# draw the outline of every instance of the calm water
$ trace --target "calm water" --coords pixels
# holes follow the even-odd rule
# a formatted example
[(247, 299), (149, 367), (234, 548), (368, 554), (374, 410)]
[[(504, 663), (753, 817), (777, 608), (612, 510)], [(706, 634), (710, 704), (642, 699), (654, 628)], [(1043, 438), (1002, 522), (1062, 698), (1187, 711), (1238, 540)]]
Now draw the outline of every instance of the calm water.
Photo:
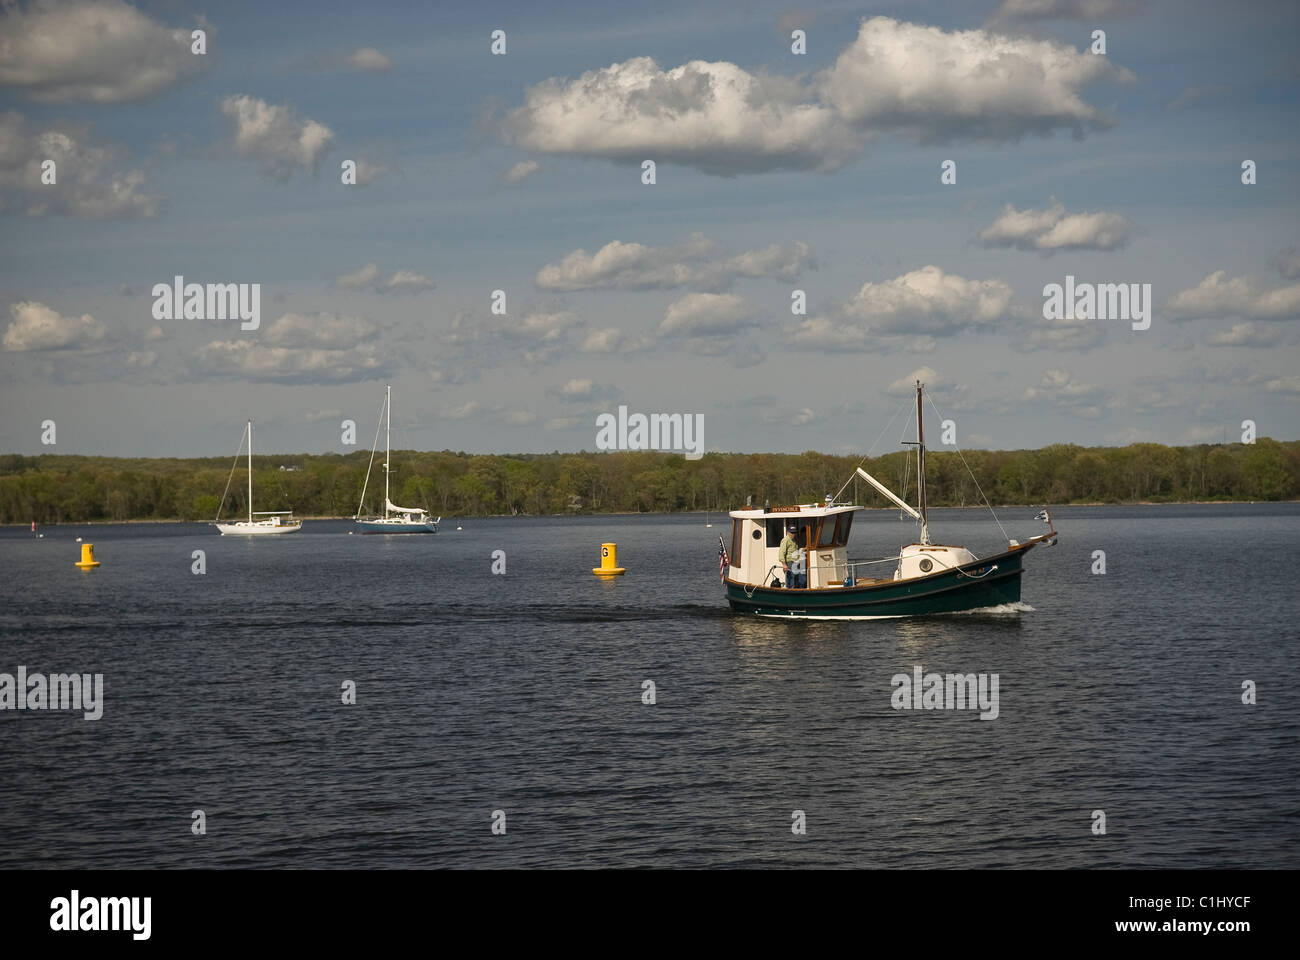
[[(717, 578), (717, 533), (699, 517), (451, 520), (435, 537), (348, 537), (348, 522), (310, 522), (295, 536), (256, 540), (223, 538), (199, 524), (45, 528), (43, 541), (16, 527), (0, 530), (0, 671), (104, 673), (105, 710), (97, 723), (65, 712), (0, 712), (0, 867), (838, 866), (843, 867), (1300, 867), (1300, 727), (1292, 685), (1299, 618), (1300, 504), (1059, 509), (1060, 545), (1028, 556), (1023, 611), (917, 620), (805, 623), (740, 618), (727, 611)], [(893, 711), (890, 678), (918, 664), (938, 672), (998, 673), (1001, 716), (981, 722), (972, 711)], [(1001, 539), (987, 512), (936, 510), (931, 513), (935, 539), (992, 553)], [(855, 524), (853, 556), (884, 556), (910, 537), (894, 512), (874, 511)], [(602, 540), (616, 540), (627, 577), (604, 583), (591, 576)], [(1043, 531), (1026, 507), (999, 512), (1011, 537)], [(75, 569), (81, 534), (104, 565), (88, 574)], [(1241, 705), (1242, 680), (1257, 681), (1258, 705)], [(791, 835), (792, 810), (806, 811), (808, 835)], [(507, 575), (491, 575), (492, 551), (506, 550)], [(190, 834), (194, 809), (206, 811), (207, 835)], [(506, 811), (506, 836), (491, 834), (492, 811)], [(1090, 833), (1095, 809), (1106, 811), (1107, 836)], [(356, 681), (357, 705), (340, 703), (343, 681)], [(206, 550), (206, 575), (192, 574), (192, 550)], [(1095, 549), (1106, 551), (1107, 575), (1090, 573)], [(643, 680), (657, 684), (657, 705), (641, 704)]]

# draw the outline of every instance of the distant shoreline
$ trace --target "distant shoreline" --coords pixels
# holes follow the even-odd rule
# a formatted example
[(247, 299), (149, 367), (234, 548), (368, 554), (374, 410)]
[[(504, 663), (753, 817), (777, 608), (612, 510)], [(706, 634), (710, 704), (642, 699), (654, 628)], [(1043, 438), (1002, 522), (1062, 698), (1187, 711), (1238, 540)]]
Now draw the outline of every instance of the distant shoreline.
[[(1046, 505), (1050, 510), (1065, 507), (1130, 507), (1145, 506), (1168, 507), (1195, 505), (1238, 505), (1300, 503), (1300, 499), (1292, 498), (1283, 500), (1238, 500), (1140, 501), (1129, 503), (1094, 502)], [(490, 514), (459, 517), (453, 519), (549, 518), (556, 517), (602, 517), (711, 515), (725, 516), (729, 511), (695, 511), (668, 511), (532, 514)], [(72, 527), (188, 523), (212, 526), (213, 521), (150, 518), (145, 519), (54, 522), (38, 523), (36, 528), (61, 526)], [(338, 516), (303, 516), (295, 518), (304, 521), (347, 521), (355, 518)], [(931, 510), (988, 510), (983, 504), (959, 506), (931, 506)], [(1041, 508), (1043, 503), (1028, 504), (998, 504), (992, 509), (1003, 510)], [(888, 513), (899, 511), (894, 507), (873, 507), (863, 506), (863, 510)], [(29, 523), (0, 524), (0, 527), (30, 528)]]

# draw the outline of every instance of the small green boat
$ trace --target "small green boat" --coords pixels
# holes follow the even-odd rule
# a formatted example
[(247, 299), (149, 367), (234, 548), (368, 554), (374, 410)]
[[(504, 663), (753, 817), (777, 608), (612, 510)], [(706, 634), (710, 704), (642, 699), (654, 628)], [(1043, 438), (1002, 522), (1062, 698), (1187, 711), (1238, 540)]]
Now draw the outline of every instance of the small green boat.
[[(929, 535), (925, 489), (925, 451), (922, 415), (923, 384), (917, 383), (918, 504), (915, 509), (860, 467), (855, 472), (920, 524), (919, 541), (903, 547), (898, 556), (872, 561), (850, 561), (846, 548), (855, 514), (865, 507), (835, 502), (838, 494), (819, 504), (748, 507), (731, 511), (732, 527), (730, 548), (719, 536), (720, 575), (733, 611), (763, 616), (816, 619), (865, 619), (918, 616), (1000, 607), (1020, 602), (1024, 554), (1039, 544), (1053, 545), (1058, 537), (1046, 508), (1035, 517), (1047, 523), (1050, 531), (1025, 541), (1009, 540), (1006, 550), (981, 559), (963, 546), (933, 544)], [(796, 563), (781, 563), (781, 544), (790, 535), (801, 556)]]

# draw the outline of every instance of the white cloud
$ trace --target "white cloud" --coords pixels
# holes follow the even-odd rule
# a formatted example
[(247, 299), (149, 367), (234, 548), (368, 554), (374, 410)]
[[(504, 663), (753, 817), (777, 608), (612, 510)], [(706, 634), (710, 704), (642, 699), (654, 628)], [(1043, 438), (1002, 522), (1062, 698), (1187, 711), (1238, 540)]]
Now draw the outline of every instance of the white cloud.
[(1248, 319), (1269, 320), (1292, 319), (1300, 316), (1300, 284), (1265, 290), (1253, 277), (1229, 278), (1224, 270), (1219, 270), (1209, 275), (1195, 287), (1176, 294), (1165, 309), (1173, 319), (1240, 317)]
[(741, 296), (731, 294), (691, 293), (669, 305), (659, 328), (660, 333), (666, 336), (729, 336), (755, 325), (751, 308)]
[(523, 104), (506, 115), (502, 127), (504, 139), (518, 148), (546, 154), (567, 154), (638, 163), (645, 159), (686, 164), (716, 175), (783, 169), (830, 170), (841, 166), (858, 153), (858, 140), (800, 81), (751, 74), (733, 63), (693, 61), (666, 71), (646, 56), (586, 72), (575, 80), (551, 79), (526, 89)]
[(385, 369), (373, 345), (365, 344), (349, 349), (299, 348), (268, 345), (251, 340), (211, 341), (199, 349), (197, 360), (198, 372), (205, 375), (261, 382), (300, 383), (335, 383), (359, 381), (377, 376)]
[[(191, 54), (191, 28), (168, 28), (121, 0), (37, 0), (26, 7), (6, 3), (0, 23), (0, 85), (14, 87), (31, 100), (47, 103), (82, 102), (108, 104), (150, 100), (202, 70), (209, 57)], [(204, 24), (211, 40), (212, 27)]]
[(1300, 376), (1290, 376), (1286, 377), (1268, 379), (1264, 384), (1265, 389), (1270, 392), (1282, 393), (1290, 395), (1300, 396)]
[(23, 301), (10, 306), (12, 319), (3, 336), (4, 350), (18, 352), (86, 348), (105, 340), (106, 331), (102, 323), (89, 314), (79, 316), (64, 316), (42, 303), (34, 301)]
[(594, 384), (592, 379), (570, 379), (560, 389), (561, 396), (572, 399), (585, 399), (593, 396)]
[(794, 344), (813, 349), (870, 350), (904, 349), (913, 352), (928, 352), (934, 348), (934, 337), (952, 336), (964, 331), (993, 326), (1016, 315), (1011, 305), (1013, 290), (1004, 280), (968, 280), (931, 264), (888, 281), (865, 283), (850, 301), (828, 315), (806, 318), (791, 336)]
[(831, 171), (854, 159), (870, 136), (888, 130), (926, 142), (963, 138), (1003, 142), (1067, 127), (1080, 137), (1086, 130), (1108, 126), (1110, 121), (1080, 97), (1081, 88), (1097, 80), (1128, 81), (1133, 75), (1108, 60), (1054, 41), (1002, 36), (982, 30), (946, 32), (936, 28), (878, 17), (862, 22), (857, 38), (840, 54), (834, 66), (811, 79), (752, 74), (733, 63), (693, 61), (667, 71), (645, 56), (588, 72), (574, 80), (553, 78), (524, 90), (524, 103), (507, 114), (500, 129), (506, 142), (538, 153), (566, 154), (638, 163), (648, 158), (692, 166), (710, 174), (727, 176), (780, 169)]
[(392, 68), (392, 64), (390, 59), (377, 49), (373, 47), (360, 47), (348, 55), (345, 62), (354, 69), (371, 72), (389, 72)]
[(541, 365), (575, 352), (574, 339), (585, 326), (585, 320), (570, 312), (559, 310), (525, 312), (522, 317), (493, 315), (485, 317), (478, 313), (460, 313), (452, 318), (448, 331), (438, 340), (444, 352), (453, 353), (461, 373), (498, 365), (503, 359), (519, 357), (529, 366)]
[(1035, 250), (1049, 254), (1061, 250), (1091, 250), (1108, 251), (1123, 248), (1131, 239), (1132, 223), (1119, 214), (1104, 212), (1067, 214), (1062, 204), (1055, 202), (1048, 208), (1041, 211), (1030, 209), (1019, 211), (1009, 204), (992, 224), (980, 233), (978, 239), (982, 245), (990, 247), (1013, 247), (1023, 250)]
[(914, 396), (916, 385), (918, 380), (930, 390), (940, 389), (948, 385), (932, 367), (924, 366), (892, 382), (886, 390), (889, 394), (897, 396)]
[(892, 130), (924, 142), (942, 142), (958, 138), (1001, 142), (1069, 127), (1078, 136), (1087, 130), (1109, 125), (1107, 118), (1081, 98), (1081, 89), (1094, 81), (1131, 81), (1132, 74), (1107, 59), (1051, 40), (1006, 36), (983, 30), (945, 31), (935, 27), (876, 17), (862, 23), (857, 37), (821, 79), (823, 97), (848, 124), (872, 132)]
[(728, 257), (716, 255), (716, 243), (697, 232), (679, 243), (658, 247), (613, 240), (591, 255), (583, 248), (568, 253), (558, 262), (543, 266), (535, 280), (537, 287), (552, 291), (572, 291), (588, 289), (673, 289), (692, 286), (714, 292), (728, 289), (737, 279), (770, 277), (787, 281), (794, 281), (804, 269), (814, 268), (816, 263), (806, 242), (798, 241), (789, 246), (774, 244)]
[(325, 313), (310, 315), (288, 313), (273, 321), (262, 334), (262, 339), (268, 344), (285, 347), (302, 348), (349, 349), (376, 336), (379, 331), (377, 324), (365, 319)]
[(418, 293), (427, 290), (433, 289), (436, 285), (431, 279), (420, 273), (407, 270), (398, 270), (385, 277), (376, 263), (369, 263), (355, 272), (338, 276), (334, 281), (337, 286), (344, 289), (365, 290), (378, 294)]
[(359, 156), (355, 159), (356, 167), (355, 176), (356, 180), (355, 185), (364, 187), (373, 182), (376, 178), (389, 170), (388, 165), (372, 161), (367, 158)]
[[(158, 212), (159, 198), (144, 193), (145, 177), (143, 171), (122, 169), (117, 149), (94, 140), (85, 128), (60, 125), (35, 132), (21, 114), (12, 111), (0, 114), (0, 212), (40, 216), (59, 215), (90, 219), (115, 218), (151, 218)], [(54, 161), (55, 184), (42, 183), (42, 164), (47, 160)]]
[(1205, 342), (1210, 346), (1272, 347), (1281, 342), (1283, 331), (1275, 327), (1262, 326), (1248, 321), (1235, 324), (1230, 330), (1211, 333)]
[(514, 184), (520, 182), (540, 168), (540, 163), (530, 160), (523, 160), (514, 164), (510, 169), (505, 176), (506, 181)]
[(288, 313), (269, 323), (257, 338), (211, 342), (201, 347), (197, 355), (196, 372), (201, 376), (241, 379), (258, 382), (299, 383), (333, 383), (352, 382), (380, 375), (386, 369), (374, 340), (379, 332), (378, 326), (369, 320), (326, 313), (307, 315)]
[(221, 102), (221, 111), (233, 121), (235, 148), (239, 155), (256, 160), (264, 173), (278, 180), (287, 180), (296, 169), (314, 173), (327, 146), (334, 135), (328, 127), (307, 118), (299, 118), (289, 105), (273, 105), (249, 95), (226, 96)]

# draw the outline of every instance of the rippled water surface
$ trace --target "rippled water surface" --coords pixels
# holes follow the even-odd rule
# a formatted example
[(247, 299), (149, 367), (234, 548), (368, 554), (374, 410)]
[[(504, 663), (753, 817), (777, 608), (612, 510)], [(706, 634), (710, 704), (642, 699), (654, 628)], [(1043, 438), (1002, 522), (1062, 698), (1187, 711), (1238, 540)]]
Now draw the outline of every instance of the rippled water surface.
[[(218, 537), (207, 525), (167, 524), (0, 531), (0, 671), (103, 673), (105, 714), (0, 711), (0, 866), (115, 867), (747, 866), (928, 867), (1300, 867), (1300, 726), (1293, 689), (1300, 614), (1300, 504), (1059, 509), (1060, 545), (1028, 555), (1020, 612), (864, 622), (773, 622), (730, 614), (717, 579), (717, 533), (699, 517), (452, 519), (433, 537), (349, 537), (347, 522), (309, 521), (300, 535), (250, 540)], [(973, 711), (893, 710), (891, 678), (920, 664), (927, 671), (999, 675), (999, 717), (982, 722)], [(932, 510), (935, 539), (993, 553), (1002, 539), (987, 512)], [(893, 512), (873, 511), (854, 526), (854, 557), (887, 556), (912, 534)], [(616, 540), (627, 577), (604, 583), (591, 576), (602, 540)], [(999, 511), (1011, 537), (1041, 533), (1029, 508)], [(95, 543), (99, 570), (77, 571), (77, 535)], [(1242, 681), (1258, 684), (1258, 704), (1242, 705)], [(191, 812), (206, 812), (207, 835), (191, 834)], [(793, 810), (806, 812), (807, 835), (791, 834)], [(491, 574), (494, 550), (506, 551), (507, 574)], [(206, 551), (206, 575), (191, 573), (194, 549)], [(492, 835), (494, 810), (505, 810), (507, 834)], [(345, 680), (356, 682), (357, 704), (340, 703)], [(657, 704), (642, 704), (642, 681), (654, 680)], [(1105, 811), (1106, 836), (1092, 835), (1094, 810)], [(1092, 574), (1093, 551), (1105, 550), (1106, 575)]]

